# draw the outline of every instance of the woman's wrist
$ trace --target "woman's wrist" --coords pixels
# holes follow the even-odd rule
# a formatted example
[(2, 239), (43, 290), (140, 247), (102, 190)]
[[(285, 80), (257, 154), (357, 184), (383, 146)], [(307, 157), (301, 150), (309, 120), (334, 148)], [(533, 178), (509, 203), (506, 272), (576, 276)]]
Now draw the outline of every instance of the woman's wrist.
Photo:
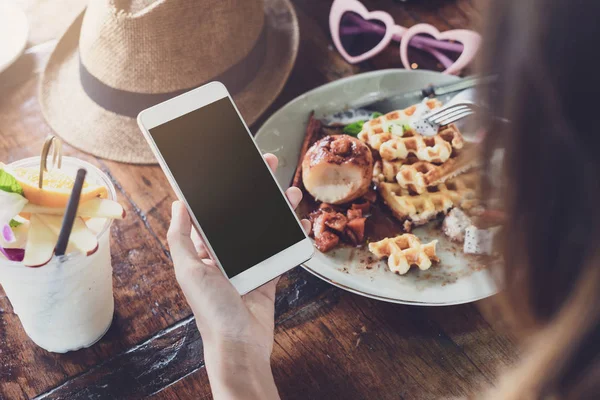
[(238, 342), (223, 340), (204, 342), (204, 353), (206, 366), (214, 398), (219, 399), (223, 398), (232, 399), (279, 399), (279, 397), (272, 373), (270, 362), (270, 350)]

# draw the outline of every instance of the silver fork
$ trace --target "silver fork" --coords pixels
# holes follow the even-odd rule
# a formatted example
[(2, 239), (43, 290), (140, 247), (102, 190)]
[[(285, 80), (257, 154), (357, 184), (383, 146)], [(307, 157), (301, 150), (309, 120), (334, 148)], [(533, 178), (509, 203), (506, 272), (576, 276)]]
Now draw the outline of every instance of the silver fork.
[(443, 107), (431, 113), (425, 117), (425, 120), (433, 124), (443, 126), (457, 121), (471, 115), (475, 114), (477, 107), (472, 101), (460, 101)]

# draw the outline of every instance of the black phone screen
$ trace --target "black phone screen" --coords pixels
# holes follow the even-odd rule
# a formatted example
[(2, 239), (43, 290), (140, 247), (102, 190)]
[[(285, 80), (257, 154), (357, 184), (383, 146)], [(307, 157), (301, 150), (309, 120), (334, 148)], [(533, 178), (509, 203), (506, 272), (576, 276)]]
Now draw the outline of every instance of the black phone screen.
[(303, 240), (305, 236), (268, 169), (230, 99), (226, 97), (149, 130), (153, 138), (228, 277), (231, 278), (295, 244)]

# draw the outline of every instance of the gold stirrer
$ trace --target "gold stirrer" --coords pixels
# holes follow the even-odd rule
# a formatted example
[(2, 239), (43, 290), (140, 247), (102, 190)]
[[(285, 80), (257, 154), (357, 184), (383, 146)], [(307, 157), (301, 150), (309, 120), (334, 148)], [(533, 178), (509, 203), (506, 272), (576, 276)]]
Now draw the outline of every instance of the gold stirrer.
[(39, 180), (38, 185), (41, 190), (43, 187), (43, 178), (44, 172), (48, 172), (47, 160), (51, 150), (52, 150), (52, 168), (56, 167), (60, 169), (62, 165), (62, 143), (61, 139), (53, 135), (49, 135), (46, 139), (43, 145), (41, 153), (40, 165)]

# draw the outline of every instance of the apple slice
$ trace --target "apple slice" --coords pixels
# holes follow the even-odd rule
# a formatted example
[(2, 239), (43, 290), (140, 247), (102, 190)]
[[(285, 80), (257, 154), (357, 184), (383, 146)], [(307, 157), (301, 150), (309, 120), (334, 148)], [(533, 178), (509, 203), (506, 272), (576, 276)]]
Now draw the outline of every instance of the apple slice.
[[(88, 256), (96, 252), (99, 246), (96, 235), (92, 232), (89, 229), (81, 217), (77, 217), (74, 221), (73, 227), (69, 239), (69, 244), (79, 251)], [(62, 217), (58, 216), (37, 214), (33, 214), (32, 217), (36, 216), (43, 222), (58, 236), (62, 223)]]
[(58, 234), (55, 234), (37, 215), (32, 215), (30, 222), (29, 230), (26, 243), (23, 264), (29, 267), (40, 267), (48, 263), (52, 258), (54, 254), (54, 250), (58, 239)]
[(77, 215), (82, 217), (97, 218), (124, 219), (126, 215), (126, 213), (122, 205), (115, 201), (107, 199), (95, 198), (80, 204), (79, 206)]
[[(126, 213), (123, 207), (116, 201), (105, 199), (95, 198), (79, 204), (76, 216), (91, 218), (100, 218), (121, 219), (125, 218)], [(23, 213), (53, 215), (64, 215), (65, 211), (65, 208), (59, 207), (47, 207), (28, 203), (22, 210)]]
[(81, 217), (75, 218), (74, 224), (69, 241), (76, 248), (88, 256), (92, 255), (94, 253), (98, 250), (99, 245), (96, 234), (95, 234), (89, 229), (84, 221)]

